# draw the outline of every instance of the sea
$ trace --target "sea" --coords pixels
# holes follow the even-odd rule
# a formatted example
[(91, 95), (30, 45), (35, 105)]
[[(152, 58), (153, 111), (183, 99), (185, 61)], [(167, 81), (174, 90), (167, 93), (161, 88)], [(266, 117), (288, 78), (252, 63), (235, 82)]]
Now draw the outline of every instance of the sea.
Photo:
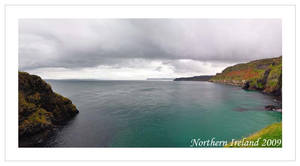
[[(66, 124), (59, 127), (57, 131), (43, 146), (50, 147), (192, 147), (193, 140), (203, 140), (226, 141), (230, 142), (233, 139), (239, 139), (246, 137), (259, 130), (271, 124), (282, 120), (282, 112), (265, 111), (264, 106), (276, 103), (275, 99), (271, 96), (255, 91), (245, 91), (239, 87), (215, 83), (198, 81), (158, 81), (88, 80), (46, 80), (51, 86), (54, 91), (64, 96), (69, 98), (78, 109), (80, 113)], [(223, 145), (212, 146), (215, 147), (222, 147)]]

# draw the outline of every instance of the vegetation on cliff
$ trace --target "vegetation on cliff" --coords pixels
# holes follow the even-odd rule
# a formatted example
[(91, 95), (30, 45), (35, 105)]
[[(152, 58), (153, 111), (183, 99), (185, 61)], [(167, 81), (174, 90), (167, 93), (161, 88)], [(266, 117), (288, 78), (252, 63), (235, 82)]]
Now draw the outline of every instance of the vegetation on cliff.
[(229, 67), (222, 71), (222, 73), (217, 73), (216, 76), (212, 77), (209, 81), (213, 82), (217, 82), (235, 85), (241, 86), (245, 89), (250, 90), (259, 90), (264, 92), (270, 94), (277, 96), (281, 96), (282, 90), (281, 92), (282, 86), (282, 56), (275, 58), (263, 59), (254, 61), (247, 63), (239, 64)]
[[(251, 135), (247, 137), (242, 139), (243, 142), (249, 142), (249, 145), (243, 144), (240, 142), (239, 141), (231, 142), (224, 147), (282, 147), (282, 122), (278, 122), (280, 123), (275, 123), (270, 125)], [(254, 145), (254, 146), (250, 144), (250, 142), (254, 142), (256, 141), (258, 143)]]
[(33, 138), (37, 139), (41, 142), (43, 138), (34, 137), (42, 133), (46, 133), (52, 130), (56, 125), (64, 123), (70, 119), (74, 116), (79, 112), (70, 100), (54, 92), (49, 84), (48, 84), (38, 76), (29, 74), (25, 72), (19, 72), (19, 136), (19, 144), (22, 144), (22, 140)]

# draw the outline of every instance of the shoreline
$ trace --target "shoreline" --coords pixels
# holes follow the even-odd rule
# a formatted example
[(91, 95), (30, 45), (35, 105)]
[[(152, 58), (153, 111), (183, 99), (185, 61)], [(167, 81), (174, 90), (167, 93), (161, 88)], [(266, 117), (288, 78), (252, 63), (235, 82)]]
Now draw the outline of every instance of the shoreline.
[(240, 87), (242, 91), (243, 90), (248, 91), (258, 92), (265, 95), (272, 97), (274, 102), (278, 104), (274, 105), (266, 105), (265, 108), (266, 111), (269, 111), (282, 112), (282, 98), (281, 94), (280, 96), (269, 93), (267, 93), (261, 90), (257, 89), (245, 89), (244, 90), (243, 85), (231, 83), (223, 82), (207, 81), (208, 82), (215, 83), (219, 84), (232, 86), (236, 87)]
[[(269, 96), (273, 98), (273, 101), (277, 104), (271, 105), (266, 105), (264, 109), (267, 111), (282, 112), (282, 97), (281, 95), (279, 96), (269, 93), (263, 92), (262, 90), (254, 89), (243, 89), (243, 85), (231, 83), (229, 82), (221, 82), (213, 81), (207, 80), (209, 81), (200, 81), (201, 82), (207, 82), (214, 83), (218, 84), (231, 86), (236, 87), (240, 87), (241, 90), (249, 91), (253, 92), (257, 92), (267, 96)], [(190, 82), (190, 80), (182, 80), (180, 81), (185, 81)], [(195, 82), (199, 82), (199, 81), (193, 80)], [(173, 81), (175, 81), (174, 79)]]

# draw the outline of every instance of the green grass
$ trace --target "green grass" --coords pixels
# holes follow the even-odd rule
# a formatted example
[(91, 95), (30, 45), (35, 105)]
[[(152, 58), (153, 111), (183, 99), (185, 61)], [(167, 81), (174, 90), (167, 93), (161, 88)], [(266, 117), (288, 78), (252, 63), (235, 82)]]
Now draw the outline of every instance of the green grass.
[(41, 108), (38, 109), (38, 110), (29, 116), (27, 120), (32, 123), (36, 124), (40, 123), (41, 124), (45, 124), (50, 125), (51, 123), (50, 118), (52, 115), (52, 114)]
[[(282, 147), (282, 122), (278, 122), (280, 123), (276, 123), (272, 124), (249, 136), (240, 140), (236, 140), (226, 145), (225, 147), (258, 147), (262, 148), (267, 147), (271, 147), (275, 148), (278, 147)], [(243, 141), (243, 143), (240, 142)]]
[[(264, 59), (258, 60), (247, 63), (239, 64), (232, 66), (228, 67), (221, 72), (223, 73), (219, 73), (215, 76), (210, 79), (210, 81), (217, 82), (227, 82), (242, 85), (246, 82), (249, 82), (249, 90), (261, 90), (267, 93), (278, 93), (281, 88), (281, 83), (280, 79), (282, 74), (282, 57), (276, 57), (278, 58), (274, 58)], [(266, 78), (264, 74), (268, 74)], [(267, 73), (266, 72), (267, 70), (271, 71)]]

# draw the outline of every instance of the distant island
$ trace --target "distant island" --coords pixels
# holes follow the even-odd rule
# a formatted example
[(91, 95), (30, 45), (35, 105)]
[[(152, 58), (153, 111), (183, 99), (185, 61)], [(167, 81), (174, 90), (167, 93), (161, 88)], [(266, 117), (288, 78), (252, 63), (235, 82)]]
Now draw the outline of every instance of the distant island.
[(208, 81), (214, 76), (210, 75), (203, 75), (201, 76), (197, 76), (189, 77), (185, 77), (175, 78), (174, 81)]

